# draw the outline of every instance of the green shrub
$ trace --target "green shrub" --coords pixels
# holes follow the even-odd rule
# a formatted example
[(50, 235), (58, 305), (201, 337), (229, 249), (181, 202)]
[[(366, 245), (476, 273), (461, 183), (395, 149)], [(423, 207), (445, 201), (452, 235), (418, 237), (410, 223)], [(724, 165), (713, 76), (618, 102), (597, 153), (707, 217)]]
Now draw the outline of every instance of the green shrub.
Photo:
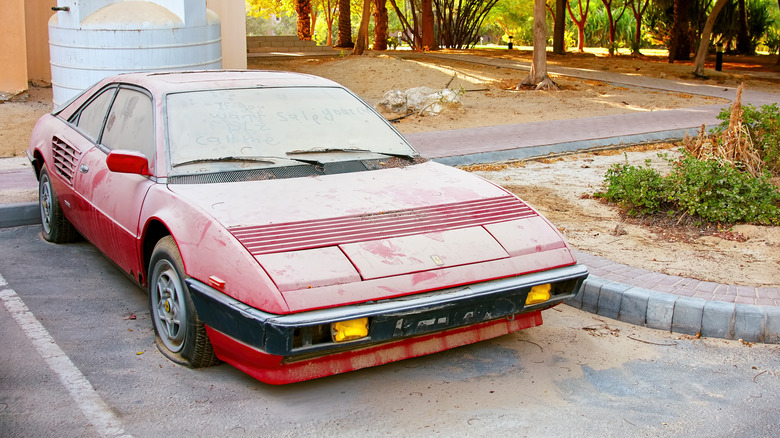
[(768, 174), (755, 178), (738, 170), (731, 164), (715, 160), (699, 160), (686, 153), (674, 163), (672, 172), (664, 177), (646, 163), (645, 168), (620, 163), (610, 168), (605, 177), (606, 190), (595, 195), (618, 204), (630, 215), (652, 215), (663, 211), (674, 216), (684, 214), (713, 223), (736, 223), (740, 222), (773, 225), (780, 225), (780, 191), (770, 183)]
[(615, 164), (607, 172), (605, 177), (606, 192), (596, 193), (596, 196), (618, 204), (631, 216), (644, 215), (650, 215), (660, 211), (664, 202), (666, 189), (663, 177), (655, 170), (649, 167), (649, 159), (645, 167), (624, 164)]
[(699, 160), (685, 154), (677, 163), (674, 170), (666, 179), (668, 190), (666, 196), (674, 205), (677, 212), (701, 218), (708, 222), (719, 223), (734, 223), (741, 222), (774, 225), (780, 224), (780, 191), (770, 183), (767, 174), (756, 178), (739, 171), (731, 164), (714, 160)]
[[(682, 157), (672, 163), (673, 167), (669, 175), (663, 176), (649, 167), (649, 160), (644, 167), (618, 164), (609, 169), (605, 177), (606, 190), (595, 195), (622, 206), (629, 215), (651, 215), (666, 211), (671, 216), (687, 215), (711, 223), (752, 223), (768, 225), (780, 225), (780, 190), (770, 182), (771, 174), (780, 175), (780, 110), (774, 103), (757, 109), (751, 105), (742, 106), (742, 126), (746, 128), (753, 146), (768, 171), (755, 177), (738, 169), (739, 163), (731, 163), (719, 158), (697, 158), (685, 150)], [(714, 131), (712, 142), (723, 142), (721, 134), (729, 128), (731, 108), (722, 110), (718, 117), (722, 122)], [(704, 153), (704, 157), (712, 157)]]

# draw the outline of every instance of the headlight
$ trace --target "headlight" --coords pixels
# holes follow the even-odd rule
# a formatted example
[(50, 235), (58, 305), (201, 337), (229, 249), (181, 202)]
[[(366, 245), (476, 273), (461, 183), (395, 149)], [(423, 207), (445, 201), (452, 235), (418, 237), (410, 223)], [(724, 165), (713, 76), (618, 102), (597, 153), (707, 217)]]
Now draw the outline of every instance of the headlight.
[(357, 319), (337, 322), (331, 324), (331, 334), (333, 342), (344, 342), (359, 339), (368, 336), (368, 318)]
[(531, 290), (528, 294), (526, 301), (526, 305), (531, 305), (541, 303), (546, 301), (550, 299), (551, 284), (546, 284), (533, 286)]

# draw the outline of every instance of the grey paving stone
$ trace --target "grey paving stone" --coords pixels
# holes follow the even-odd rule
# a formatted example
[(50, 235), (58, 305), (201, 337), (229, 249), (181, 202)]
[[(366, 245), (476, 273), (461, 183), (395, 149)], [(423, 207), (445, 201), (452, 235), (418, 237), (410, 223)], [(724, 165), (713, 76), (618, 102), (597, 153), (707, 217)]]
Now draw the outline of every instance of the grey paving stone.
[(599, 294), (598, 301), (597, 313), (602, 316), (608, 317), (617, 320), (620, 312), (621, 301), (623, 292), (630, 288), (632, 286), (622, 283), (612, 282), (602, 286)]
[(751, 305), (755, 305), (756, 304), (756, 300), (754, 297), (750, 297), (736, 296), (733, 301), (739, 304)]
[(750, 342), (764, 342), (764, 332), (767, 314), (762, 306), (740, 304), (736, 304), (735, 321), (735, 329), (734, 338)]
[(714, 282), (702, 281), (696, 285), (695, 289), (698, 291), (713, 294), (716, 289), (718, 288), (719, 284)]
[(647, 306), (646, 323), (647, 327), (663, 330), (671, 331), (672, 327), (672, 321), (675, 303), (679, 296), (652, 291), (649, 296)]
[(776, 307), (764, 307), (764, 311), (766, 315), (766, 320), (764, 332), (764, 343), (780, 344), (780, 308)]
[(595, 276), (590, 276), (585, 280), (585, 284), (582, 291), (583, 295), (582, 300), (582, 305), (581, 309), (595, 314), (598, 310), (598, 301), (601, 287), (611, 282)]
[(735, 308), (735, 304), (715, 301), (707, 301), (704, 306), (703, 311), (701, 327), (701, 336), (727, 339), (734, 339)]
[(674, 308), (672, 324), (672, 332), (694, 335), (701, 332), (703, 311), (706, 301), (700, 299), (689, 297), (679, 297), (676, 302)]
[(743, 297), (747, 297), (756, 298), (757, 296), (757, 292), (755, 287), (749, 286), (736, 286), (736, 292), (737, 296)]
[(633, 287), (624, 291), (620, 305), (620, 312), (617, 318), (621, 321), (636, 325), (644, 326), (646, 323), (646, 319), (648, 303), (649, 298), (652, 291), (637, 287)]

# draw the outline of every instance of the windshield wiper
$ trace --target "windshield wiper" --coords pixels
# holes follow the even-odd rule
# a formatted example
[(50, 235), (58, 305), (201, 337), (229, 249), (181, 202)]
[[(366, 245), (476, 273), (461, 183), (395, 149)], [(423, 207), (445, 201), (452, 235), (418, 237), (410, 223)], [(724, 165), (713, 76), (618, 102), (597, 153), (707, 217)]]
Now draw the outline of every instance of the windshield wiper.
[(315, 149), (302, 150), (298, 150), (290, 151), (285, 154), (289, 155), (312, 154), (319, 153), (342, 152), (367, 153), (374, 152), (366, 149), (352, 148), (313, 148)]
[(315, 149), (303, 150), (296, 150), (285, 153), (288, 155), (296, 155), (309, 154), (324, 153), (337, 152), (360, 153), (369, 153), (407, 159), (415, 159), (416, 156), (409, 154), (385, 152), (373, 151), (368, 149), (352, 148), (313, 148)]
[(228, 156), (226, 157), (194, 159), (174, 164), (172, 167), (177, 167), (185, 165), (212, 162), (241, 162), (245, 161), (258, 163), (273, 164), (277, 164), (273, 159), (274, 157), (246, 156)]

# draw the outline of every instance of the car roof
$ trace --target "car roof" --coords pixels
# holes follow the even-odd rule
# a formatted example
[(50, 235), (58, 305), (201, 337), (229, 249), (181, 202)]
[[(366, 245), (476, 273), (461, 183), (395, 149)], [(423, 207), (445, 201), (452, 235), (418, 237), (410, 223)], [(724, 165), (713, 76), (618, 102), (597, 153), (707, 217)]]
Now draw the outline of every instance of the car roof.
[(199, 71), (167, 71), (119, 74), (105, 79), (103, 83), (115, 82), (136, 84), (145, 88), (154, 94), (208, 89), (293, 86), (313, 86), (342, 87), (337, 83), (327, 79), (307, 74), (278, 71), (250, 70), (203, 70)]

